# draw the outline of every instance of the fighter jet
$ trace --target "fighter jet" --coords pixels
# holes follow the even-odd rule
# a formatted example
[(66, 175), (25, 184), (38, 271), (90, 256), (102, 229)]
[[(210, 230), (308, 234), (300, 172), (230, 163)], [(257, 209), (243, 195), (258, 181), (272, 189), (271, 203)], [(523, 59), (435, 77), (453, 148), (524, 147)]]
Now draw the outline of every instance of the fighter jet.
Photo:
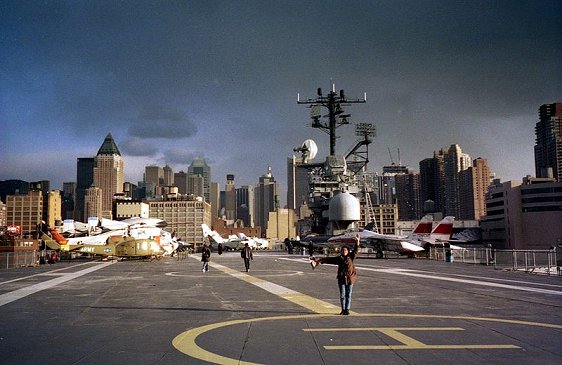
[(223, 245), (224, 249), (231, 250), (239, 250), (243, 248), (247, 242), (252, 249), (268, 249), (268, 242), (267, 240), (255, 237), (248, 237), (244, 234), (240, 233), (237, 235), (229, 235), (228, 238), (223, 238), (219, 233), (215, 231), (210, 229), (210, 227), (205, 224), (201, 224), (202, 229), (204, 238), (208, 239), (212, 249), (217, 249), (220, 242)]
[[(406, 255), (414, 258), (416, 253), (425, 251), (424, 245), (418, 243), (423, 239), (431, 238), (433, 231), (431, 231), (432, 223), (432, 218), (429, 216), (424, 216), (416, 226), (410, 235), (398, 236), (400, 235), (383, 234), (366, 229), (359, 231), (353, 231), (347, 232), (341, 235), (334, 236), (328, 239), (328, 243), (351, 244), (355, 242), (355, 234), (359, 232), (360, 238), (360, 244), (365, 247), (371, 247), (376, 253), (376, 257), (381, 259), (384, 255), (384, 251), (390, 251), (395, 252), (401, 255)], [(442, 225), (447, 224), (452, 217), (446, 217), (434, 230), (444, 233)], [(428, 237), (427, 234), (428, 232), (432, 232)], [(452, 231), (452, 220), (450, 227)]]

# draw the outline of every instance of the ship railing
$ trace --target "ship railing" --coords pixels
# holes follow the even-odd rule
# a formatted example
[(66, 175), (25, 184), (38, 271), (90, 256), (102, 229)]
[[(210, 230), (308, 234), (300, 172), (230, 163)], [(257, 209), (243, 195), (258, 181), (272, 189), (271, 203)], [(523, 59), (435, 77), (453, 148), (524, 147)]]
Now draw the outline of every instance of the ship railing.
[(456, 262), (468, 264), (480, 264), (492, 266), (497, 269), (514, 270), (550, 275), (562, 275), (561, 269), (562, 265), (562, 255), (557, 254), (556, 248), (545, 250), (518, 250), (494, 249), (487, 247), (478, 247), (458, 249), (452, 249), (444, 247), (432, 247), (428, 255), (430, 259), (449, 262)]
[(40, 256), (40, 251), (16, 251), (14, 252), (4, 252), (0, 253), (0, 269), (9, 269), (13, 268), (35, 266), (39, 264)]

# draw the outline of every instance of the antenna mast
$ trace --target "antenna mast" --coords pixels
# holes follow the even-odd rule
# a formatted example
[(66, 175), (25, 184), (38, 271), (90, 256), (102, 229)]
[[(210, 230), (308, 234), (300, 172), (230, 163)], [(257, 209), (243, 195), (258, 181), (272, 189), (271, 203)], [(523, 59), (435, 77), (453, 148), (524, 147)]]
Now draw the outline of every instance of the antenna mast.
[[(310, 105), (311, 110), (312, 126), (314, 128), (318, 128), (326, 132), (330, 135), (330, 155), (336, 155), (336, 129), (340, 126), (349, 123), (350, 114), (344, 114), (343, 106), (348, 106), (349, 104), (362, 103), (366, 103), (366, 92), (363, 99), (349, 99), (344, 95), (344, 90), (340, 90), (339, 95), (335, 91), (335, 85), (332, 83), (332, 89), (328, 94), (324, 96), (321, 88), (317, 88), (317, 98), (304, 101), (300, 101), (300, 94), (297, 98), (297, 104), (305, 104)], [(321, 114), (319, 112), (320, 106), (328, 109), (328, 122), (320, 122)]]

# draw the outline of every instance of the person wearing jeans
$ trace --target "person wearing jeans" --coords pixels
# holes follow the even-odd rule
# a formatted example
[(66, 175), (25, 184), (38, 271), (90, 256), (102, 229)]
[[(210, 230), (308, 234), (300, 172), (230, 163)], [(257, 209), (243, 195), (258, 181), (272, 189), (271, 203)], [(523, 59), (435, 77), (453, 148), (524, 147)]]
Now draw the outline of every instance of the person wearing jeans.
[(340, 250), (340, 255), (338, 256), (322, 258), (318, 259), (313, 257), (311, 262), (313, 269), (319, 264), (333, 264), (338, 266), (337, 277), (340, 296), (341, 311), (339, 315), (349, 315), (352, 291), (357, 278), (357, 273), (354, 264), (354, 260), (357, 256), (359, 248), (360, 236), (356, 233), (354, 247), (350, 250), (349, 246), (343, 246)]

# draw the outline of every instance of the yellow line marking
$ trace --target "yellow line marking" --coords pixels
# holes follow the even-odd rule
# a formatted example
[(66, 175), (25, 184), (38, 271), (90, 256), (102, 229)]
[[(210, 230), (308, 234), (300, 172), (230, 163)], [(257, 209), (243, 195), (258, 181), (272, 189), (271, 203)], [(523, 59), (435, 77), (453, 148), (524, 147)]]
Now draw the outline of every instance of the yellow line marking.
[(328, 332), (332, 331), (343, 332), (350, 331), (381, 331), (389, 329), (407, 331), (461, 331), (465, 329), (458, 327), (391, 327), (393, 328), (385, 327), (369, 327), (351, 328), (345, 327), (347, 328), (306, 328), (302, 331), (309, 332)]
[[(266, 321), (315, 319), (332, 317), (332, 314), (308, 314), (304, 315), (295, 315), (272, 317), (256, 318), (241, 320), (235, 320), (212, 324), (191, 329), (176, 336), (172, 342), (173, 346), (179, 351), (193, 358), (199, 359), (218, 364), (231, 365), (237, 364), (248, 365), (252, 365), (256, 364), (226, 357), (213, 353), (202, 348), (197, 345), (196, 340), (198, 336), (207, 332), (229, 326)], [(450, 319), (472, 321), (484, 321), (509, 324), (539, 327), (557, 329), (562, 329), (562, 325), (515, 320), (477, 317), (438, 315), (394, 314), (359, 314), (356, 316), (374, 318), (418, 318), (441, 319)], [(463, 346), (455, 345), (425, 345), (416, 349), (424, 350), (427, 349), (515, 349), (519, 347), (512, 345), (467, 345)], [(397, 345), (395, 346), (324, 346), (329, 350), (349, 350), (353, 349), (362, 350), (411, 350), (416, 348), (409, 346)]]
[(517, 320), (504, 319), (481, 317), (471, 317), (465, 316), (445, 315), (415, 314), (378, 314), (356, 314), (356, 316), (363, 317), (380, 317), (413, 318), (424, 318), (447, 319), (472, 320), (504, 323), (522, 325), (542, 327), (558, 329), (562, 329), (562, 325), (536, 322)]
[(455, 349), (517, 349), (521, 347), (513, 345), (428, 345), (422, 344), (420, 345), (393, 345), (371, 346), (368, 345), (364, 346), (323, 346), (327, 350), (422, 350)]
[[(340, 307), (332, 304), (307, 295), (298, 292), (256, 277), (250, 275), (245, 272), (238, 271), (216, 263), (210, 262), (210, 266), (213, 268), (265, 290), (284, 299), (294, 303), (315, 313), (324, 314), (337, 314), (341, 311)], [(351, 312), (349, 314), (355, 314), (357, 313)]]
[(399, 342), (403, 343), (403, 345), (355, 345), (347, 346), (343, 345), (337, 346), (323, 346), (328, 350), (397, 350), (402, 349), (407, 350), (418, 349), (481, 349), (514, 348), (521, 348), (514, 345), (428, 345), (402, 333), (399, 331), (462, 331), (465, 329), (458, 327), (398, 327), (394, 328), (388, 327), (366, 327), (364, 328), (330, 328), (302, 329), (306, 332), (330, 332), (373, 331), (378, 331)]
[[(179, 351), (193, 358), (199, 359), (217, 364), (234, 365), (234, 364), (253, 365), (258, 363), (248, 362), (219, 355), (206, 350), (197, 345), (196, 341), (197, 337), (207, 332), (229, 326), (255, 322), (329, 317), (340, 311), (339, 307), (281, 286), (219, 264), (210, 262), (210, 266), (227, 274), (252, 284), (319, 314), (281, 316), (228, 321), (195, 328), (184, 332), (175, 337), (172, 342), (173, 346)], [(383, 328), (386, 334), (396, 339), (400, 338), (406, 345), (388, 346), (323, 346), (328, 350), (336, 349), (345, 350), (351, 349), (362, 350), (372, 350), (391, 349), (395, 350), (428, 349), (477, 349), (520, 348), (512, 345), (426, 345), (410, 337), (400, 333), (396, 330), (420, 330), (413, 328)], [(416, 318), (431, 318), (484, 321), (562, 329), (562, 325), (543, 323), (477, 317), (430, 315), (400, 314), (362, 314), (352, 313), (356, 316), (367, 317)], [(446, 327), (446, 330), (453, 330), (452, 327)], [(190, 257), (198, 259), (195, 255)]]
[(240, 364), (243, 365), (258, 365), (259, 363), (248, 362), (222, 356), (206, 350), (197, 345), (196, 338), (200, 335), (206, 332), (224, 327), (252, 322), (256, 322), (272, 320), (284, 319), (288, 320), (292, 319), (311, 318), (331, 316), (332, 315), (320, 314), (311, 315), (296, 315), (277, 317), (255, 318), (251, 319), (226, 321), (227, 322), (216, 323), (192, 329), (184, 332), (174, 338), (172, 343), (175, 348), (181, 352), (191, 357), (217, 364), (228, 365)]

